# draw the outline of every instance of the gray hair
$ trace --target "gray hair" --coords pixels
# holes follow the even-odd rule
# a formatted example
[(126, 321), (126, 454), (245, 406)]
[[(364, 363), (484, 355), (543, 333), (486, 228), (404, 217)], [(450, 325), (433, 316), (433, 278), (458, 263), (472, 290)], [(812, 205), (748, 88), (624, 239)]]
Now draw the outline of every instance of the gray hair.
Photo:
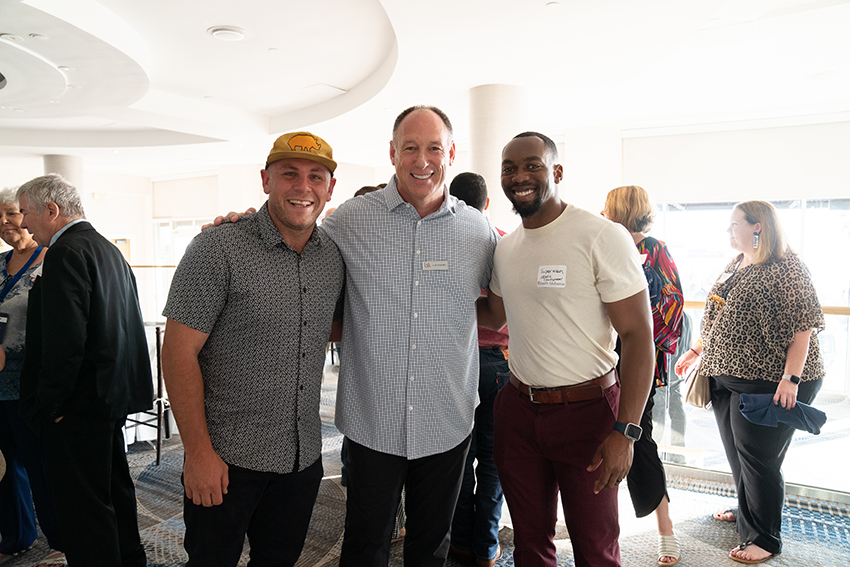
[(17, 188), (3, 188), (0, 192), (0, 205), (5, 206), (18, 206), (18, 202), (17, 198), (16, 193)]
[(26, 182), (18, 188), (16, 195), (19, 201), (22, 196), (26, 197), (30, 212), (40, 214), (46, 209), (48, 202), (53, 202), (58, 206), (61, 216), (67, 218), (85, 218), (85, 213), (79, 193), (75, 187), (60, 175), (51, 173)]

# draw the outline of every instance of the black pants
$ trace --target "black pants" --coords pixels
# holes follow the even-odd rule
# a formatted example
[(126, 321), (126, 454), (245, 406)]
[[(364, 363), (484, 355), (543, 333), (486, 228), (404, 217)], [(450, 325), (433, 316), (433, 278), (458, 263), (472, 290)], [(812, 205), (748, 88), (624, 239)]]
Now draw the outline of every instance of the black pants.
[[(738, 495), (737, 531), (743, 542), (751, 542), (771, 553), (780, 553), (782, 547), (780, 534), (782, 509), (784, 504), (785, 488), (781, 467), (795, 430), (791, 427), (781, 423), (776, 427), (757, 425), (747, 420), (739, 410), (740, 394), (774, 394), (778, 383), (764, 380), (746, 380), (730, 376), (718, 376), (710, 378), (712, 406), (726, 454), (731, 468)], [(822, 385), (822, 380), (799, 383), (797, 401), (811, 404)]]
[(470, 441), (468, 436), (462, 443), (446, 452), (417, 459), (408, 459), (372, 450), (349, 439), (347, 447), (347, 462), (348, 486), (344, 540), (339, 567), (387, 567), (391, 533), (402, 487), (406, 490), (406, 535), (404, 545), (404, 567), (443, 567), (448, 551), (451, 522), (460, 487), (464, 465)]
[(640, 439), (634, 443), (634, 451), (633, 462), (627, 476), (629, 492), (637, 517), (644, 517), (652, 513), (659, 505), (663, 497), (667, 495), (665, 470), (658, 454), (658, 448), (653, 438), (653, 411), (656, 386), (653, 378), (653, 384), (641, 418), (640, 425), (643, 431)]
[(184, 546), (189, 556), (187, 567), (234, 567), (238, 564), (247, 534), (251, 548), (249, 566), (254, 567), (287, 567), (295, 564), (302, 551), (323, 473), (321, 458), (302, 471), (286, 474), (254, 471), (228, 464), (229, 486), (221, 505), (209, 507), (196, 505), (184, 495), (184, 519), (186, 526)]
[(42, 432), (44, 458), (63, 546), (70, 567), (145, 567), (146, 557), (139, 536), (134, 483), (130, 475), (124, 447), (125, 443), (122, 428), (125, 420), (111, 421), (94, 419), (69, 412), (60, 422), (48, 425)]

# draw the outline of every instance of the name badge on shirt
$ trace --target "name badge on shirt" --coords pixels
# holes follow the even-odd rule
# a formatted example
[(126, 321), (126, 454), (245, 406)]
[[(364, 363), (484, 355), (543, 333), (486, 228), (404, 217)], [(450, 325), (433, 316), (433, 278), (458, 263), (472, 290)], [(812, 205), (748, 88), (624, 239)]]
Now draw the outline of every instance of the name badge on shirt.
[(448, 261), (424, 261), (422, 264), (423, 270), (447, 270), (449, 269), (448, 265)]
[(566, 265), (549, 265), (539, 267), (537, 279), (537, 288), (564, 288), (566, 285)]
[(727, 281), (733, 274), (728, 272), (721, 274), (718, 279), (718, 283), (723, 283)]

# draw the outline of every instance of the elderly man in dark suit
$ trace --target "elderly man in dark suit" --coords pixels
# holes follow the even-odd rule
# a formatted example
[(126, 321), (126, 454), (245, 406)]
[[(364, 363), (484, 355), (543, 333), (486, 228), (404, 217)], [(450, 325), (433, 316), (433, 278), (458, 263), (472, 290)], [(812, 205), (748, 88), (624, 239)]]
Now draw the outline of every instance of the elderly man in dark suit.
[(42, 275), (35, 281), (29, 296), (25, 363), (22, 370), (20, 410), (27, 423), (41, 436), (51, 489), (68, 562), (72, 566), (144, 567), (147, 563), (137, 524), (135, 491), (125, 454), (122, 427), (128, 414), (151, 408), (153, 396), (149, 357), (134, 275), (118, 249), (84, 220), (84, 212), (77, 189), (59, 175), (49, 174), (24, 183), (17, 191), (23, 223), (39, 244), (50, 248), (45, 256)]

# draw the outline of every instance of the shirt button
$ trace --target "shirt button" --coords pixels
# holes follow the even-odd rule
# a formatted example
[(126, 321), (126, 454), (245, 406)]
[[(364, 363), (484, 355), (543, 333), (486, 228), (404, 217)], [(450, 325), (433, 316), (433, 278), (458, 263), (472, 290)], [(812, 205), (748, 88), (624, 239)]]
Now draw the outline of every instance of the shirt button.
[(415, 281), (415, 286), (419, 286), (419, 281)]
[(418, 318), (418, 313), (414, 313), (413, 317), (416, 318)]
[(416, 253), (418, 255), (420, 255), (421, 251), (419, 250), (417, 250)]
[(306, 353), (302, 353), (302, 358), (306, 357)]
[(410, 376), (409, 378), (409, 382), (410, 380), (411, 382), (414, 381), (414, 377), (412, 376)]
[(303, 323), (304, 327), (305, 326), (307, 325), (307, 321), (305, 320)]
[(305, 293), (307, 292), (307, 287), (304, 287), (302, 291)]
[(417, 226), (419, 226), (423, 223), (422, 222), (421, 220), (417, 222)]
[(415, 350), (416, 348), (416, 344), (413, 344), (411, 348), (413, 349), (411, 350)]
[(413, 406), (408, 406), (408, 410), (411, 411), (413, 410)]

